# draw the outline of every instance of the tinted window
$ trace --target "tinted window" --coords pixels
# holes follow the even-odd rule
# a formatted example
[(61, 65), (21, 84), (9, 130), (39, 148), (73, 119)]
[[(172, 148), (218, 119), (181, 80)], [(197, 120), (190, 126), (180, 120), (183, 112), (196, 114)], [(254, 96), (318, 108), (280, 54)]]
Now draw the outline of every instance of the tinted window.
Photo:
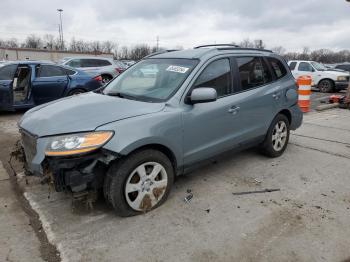
[(98, 67), (111, 65), (111, 63), (109, 61), (100, 59), (81, 59), (81, 67)]
[(298, 67), (298, 70), (301, 71), (312, 72), (312, 67), (309, 63), (303, 62), (301, 62)]
[(350, 71), (350, 65), (338, 65), (334, 68), (339, 69), (347, 71)]
[(273, 72), (277, 78), (277, 79), (281, 78), (287, 74), (287, 71), (285, 67), (281, 61), (275, 58), (268, 58), (268, 60), (271, 66)]
[(65, 68), (62, 69), (64, 70), (66, 75), (74, 75), (76, 72), (72, 70)]
[(40, 68), (38, 77), (46, 77), (61, 76), (65, 76), (66, 74), (63, 68), (59, 67), (60, 66), (48, 65), (41, 65)]
[(217, 92), (218, 97), (224, 96), (232, 93), (232, 84), (230, 64), (229, 59), (221, 59), (216, 61), (215, 61), (208, 65), (200, 75), (197, 79), (195, 83), (195, 88), (200, 87), (208, 87), (215, 88)]
[(68, 66), (76, 68), (79, 67), (81, 67), (81, 60), (79, 59), (74, 59), (70, 61), (67, 63)]
[(100, 67), (101, 66), (108, 66), (112, 64), (107, 60), (97, 60)]
[(264, 60), (260, 58), (256, 57), (242, 57), (237, 59), (237, 63), (239, 68), (239, 72), (242, 90), (246, 90), (260, 86), (272, 81), (272, 77), (270, 72)]
[(291, 62), (289, 66), (291, 70), (294, 70), (296, 66), (297, 62)]
[(15, 64), (10, 64), (12, 65), (7, 65), (0, 68), (0, 80), (12, 80), (14, 76), (15, 72), (17, 68), (17, 65)]

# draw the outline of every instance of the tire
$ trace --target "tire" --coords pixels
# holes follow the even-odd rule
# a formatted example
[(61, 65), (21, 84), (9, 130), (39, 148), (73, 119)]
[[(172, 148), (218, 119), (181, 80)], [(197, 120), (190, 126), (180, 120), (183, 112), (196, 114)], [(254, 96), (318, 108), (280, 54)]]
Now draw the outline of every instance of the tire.
[[(281, 156), (285, 150), (287, 146), (289, 141), (290, 129), (290, 124), (288, 118), (282, 114), (278, 114), (274, 119), (271, 124), (266, 135), (265, 139), (260, 148), (262, 153), (267, 156), (272, 158)], [(283, 130), (277, 130), (283, 128)], [(275, 135), (277, 131), (277, 136)]]
[(150, 149), (138, 151), (124, 158), (112, 163), (105, 178), (104, 185), (104, 195), (107, 201), (114, 209), (117, 215), (124, 217), (138, 215), (152, 210), (163, 204), (166, 200), (170, 192), (174, 179), (174, 169), (170, 161), (166, 155), (159, 151)]
[(104, 75), (100, 76), (102, 77), (102, 84), (104, 85), (111, 81), (112, 79), (112, 77), (108, 75)]
[(319, 91), (323, 93), (327, 93), (334, 92), (334, 82), (328, 79), (324, 79), (319, 82), (318, 87)]
[(70, 91), (68, 95), (69, 96), (76, 95), (87, 92), (83, 89), (75, 89), (71, 91)]

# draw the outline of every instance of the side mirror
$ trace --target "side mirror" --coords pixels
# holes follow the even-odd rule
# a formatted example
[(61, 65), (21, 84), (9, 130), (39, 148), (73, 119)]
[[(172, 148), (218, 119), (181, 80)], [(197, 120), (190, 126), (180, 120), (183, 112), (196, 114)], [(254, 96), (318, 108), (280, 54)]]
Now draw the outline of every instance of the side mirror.
[(194, 89), (193, 90), (190, 96), (190, 102), (193, 104), (199, 103), (203, 103), (212, 102), (217, 100), (217, 93), (215, 89), (213, 88), (209, 88), (202, 87)]
[(316, 71), (313, 67), (311, 70), (311, 72), (315, 72)]

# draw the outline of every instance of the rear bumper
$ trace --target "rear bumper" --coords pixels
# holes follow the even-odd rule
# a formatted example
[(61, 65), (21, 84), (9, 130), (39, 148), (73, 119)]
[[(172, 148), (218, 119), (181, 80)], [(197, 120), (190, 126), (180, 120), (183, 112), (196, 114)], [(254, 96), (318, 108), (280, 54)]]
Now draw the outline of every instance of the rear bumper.
[(336, 81), (335, 84), (335, 89), (338, 90), (343, 90), (348, 88), (349, 84), (349, 82), (345, 81)]

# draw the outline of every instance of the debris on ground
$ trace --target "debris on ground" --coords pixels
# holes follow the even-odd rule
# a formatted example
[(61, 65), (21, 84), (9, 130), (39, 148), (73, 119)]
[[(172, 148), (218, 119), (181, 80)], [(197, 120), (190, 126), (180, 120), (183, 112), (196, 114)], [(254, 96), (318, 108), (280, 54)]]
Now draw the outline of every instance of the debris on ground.
[(280, 189), (264, 189), (264, 190), (248, 191), (241, 192), (231, 193), (234, 195), (244, 195), (248, 194), (263, 193), (268, 193), (273, 192), (280, 191)]
[(188, 203), (190, 202), (193, 197), (193, 195), (191, 192), (189, 193), (188, 194), (184, 199), (185, 202)]

